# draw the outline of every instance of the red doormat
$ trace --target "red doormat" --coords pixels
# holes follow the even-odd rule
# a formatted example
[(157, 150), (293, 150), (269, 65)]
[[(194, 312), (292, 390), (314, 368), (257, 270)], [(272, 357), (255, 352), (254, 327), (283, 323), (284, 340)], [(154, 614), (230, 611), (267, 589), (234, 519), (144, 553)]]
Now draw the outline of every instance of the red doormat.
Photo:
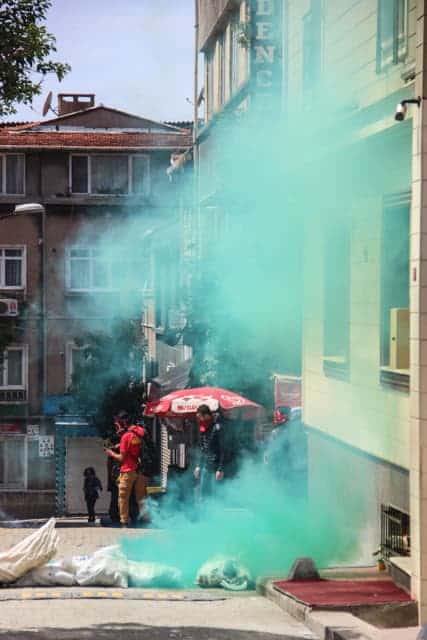
[(333, 608), (403, 602), (410, 602), (411, 598), (406, 592), (399, 588), (390, 580), (360, 580), (356, 581), (338, 580), (320, 580), (316, 581), (280, 581), (274, 583), (275, 589), (309, 606), (316, 607)]

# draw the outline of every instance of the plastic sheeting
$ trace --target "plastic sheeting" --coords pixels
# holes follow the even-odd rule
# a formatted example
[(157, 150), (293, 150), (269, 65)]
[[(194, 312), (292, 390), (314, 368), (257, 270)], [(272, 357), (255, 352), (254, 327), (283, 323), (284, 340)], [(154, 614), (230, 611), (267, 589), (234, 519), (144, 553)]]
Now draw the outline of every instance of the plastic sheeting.
[(25, 538), (7, 551), (0, 553), (0, 583), (5, 584), (9, 584), (14, 582), (32, 570), (44, 565), (56, 554), (58, 545), (58, 536), (55, 530), (55, 519), (52, 518), (43, 526), (29, 536)]

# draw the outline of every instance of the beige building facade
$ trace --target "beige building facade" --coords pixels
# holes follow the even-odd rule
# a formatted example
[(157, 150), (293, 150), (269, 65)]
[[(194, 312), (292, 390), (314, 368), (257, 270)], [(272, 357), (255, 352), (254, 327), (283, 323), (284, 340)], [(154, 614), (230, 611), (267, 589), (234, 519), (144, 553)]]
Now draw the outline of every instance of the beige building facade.
[(283, 120), (290, 122), (288, 144), (296, 142), (294, 166), (306, 177), (307, 189), (297, 204), (308, 221), (304, 237), (304, 285), (302, 361), (303, 379), (303, 417), (309, 433), (309, 495), (312, 502), (327, 510), (347, 535), (356, 561), (368, 563), (381, 541), (381, 522), (391, 509), (402, 524), (399, 551), (406, 559), (395, 561), (407, 576), (413, 594), (419, 601), (421, 622), (427, 622), (427, 229), (424, 219), (427, 215), (425, 99), (399, 108), (405, 117), (397, 122), (395, 115), (399, 102), (427, 97), (426, 76), (426, 3), (422, 0), (271, 0), (247, 2), (196, 2), (199, 20), (199, 52), (204, 53), (203, 90), (205, 123), (196, 136), (199, 214), (203, 252), (203, 220), (208, 218), (212, 238), (215, 216), (222, 215), (215, 199), (222, 185), (216, 183), (215, 167), (221, 156), (221, 144), (214, 132), (221, 114), (250, 110), (254, 51), (246, 39), (265, 35), (263, 60), (272, 55), (270, 34), (252, 30), (257, 11), (263, 14), (266, 22), (280, 11), (282, 29), (280, 94)]

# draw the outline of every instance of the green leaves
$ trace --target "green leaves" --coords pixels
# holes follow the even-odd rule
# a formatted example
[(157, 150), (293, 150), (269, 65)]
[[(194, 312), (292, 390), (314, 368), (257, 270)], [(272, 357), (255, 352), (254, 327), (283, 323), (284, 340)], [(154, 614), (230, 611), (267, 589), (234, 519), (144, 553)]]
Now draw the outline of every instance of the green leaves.
[(42, 23), (46, 20), (47, 11), (51, 6), (51, 0), (0, 0), (0, 116), (16, 113), (16, 103), (30, 104), (35, 96), (40, 94), (42, 90), (42, 79), (48, 74), (53, 73), (60, 82), (72, 68), (67, 64), (54, 61), (50, 57), (56, 50), (56, 41), (54, 36), (50, 34)]

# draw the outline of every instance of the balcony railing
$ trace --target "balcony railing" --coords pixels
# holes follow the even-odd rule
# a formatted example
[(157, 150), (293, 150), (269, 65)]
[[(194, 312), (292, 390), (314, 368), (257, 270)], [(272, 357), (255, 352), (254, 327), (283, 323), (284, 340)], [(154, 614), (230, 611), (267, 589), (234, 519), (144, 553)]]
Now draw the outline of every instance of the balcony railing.
[(0, 403), (15, 403), (19, 402), (19, 403), (27, 401), (27, 390), (16, 390), (0, 389)]

